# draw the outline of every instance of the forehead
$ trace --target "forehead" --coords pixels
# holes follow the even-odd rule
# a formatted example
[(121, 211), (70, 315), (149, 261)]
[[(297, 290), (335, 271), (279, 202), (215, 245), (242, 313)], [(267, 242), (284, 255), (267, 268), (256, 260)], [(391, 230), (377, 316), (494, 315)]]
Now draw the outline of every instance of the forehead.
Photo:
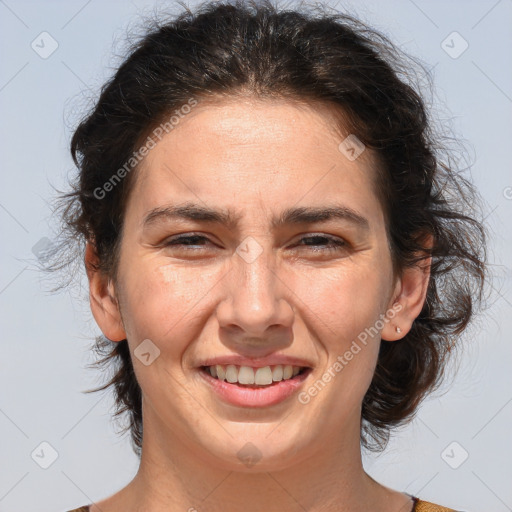
[(343, 199), (349, 208), (357, 209), (357, 204), (377, 203), (374, 191), (374, 156), (366, 148), (357, 159), (352, 161), (338, 147), (348, 134), (340, 122), (340, 118), (329, 105), (310, 104), (287, 101), (245, 99), (201, 102), (188, 114), (182, 116), (177, 125), (157, 143), (142, 163), (135, 187), (138, 192), (131, 197), (145, 210), (174, 201), (186, 199), (211, 204), (214, 199), (237, 206), (256, 204), (271, 209), (299, 204), (319, 205), (323, 202), (334, 202)]
[[(243, 149), (245, 153), (267, 151), (274, 157), (279, 155), (280, 159), (314, 156), (323, 151), (330, 153), (328, 157), (337, 159), (339, 155), (337, 148), (339, 142), (350, 133), (343, 135), (338, 132), (346, 130), (330, 105), (317, 102), (310, 104), (298, 100), (242, 98), (237, 100), (233, 97), (225, 100), (208, 99), (199, 101), (199, 105), (187, 114), (182, 116), (172, 131), (165, 137), (167, 146), (180, 145), (200, 147), (203, 153), (214, 151), (218, 158), (225, 152), (233, 153), (233, 149)], [(295, 152), (302, 147), (298, 156)]]

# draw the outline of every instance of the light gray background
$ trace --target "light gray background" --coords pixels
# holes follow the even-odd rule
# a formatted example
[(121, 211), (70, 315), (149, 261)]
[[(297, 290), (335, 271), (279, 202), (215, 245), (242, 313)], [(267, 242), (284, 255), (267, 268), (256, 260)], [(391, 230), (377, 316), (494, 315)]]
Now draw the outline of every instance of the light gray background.
[[(70, 131), (93, 95), (119, 62), (111, 54), (120, 48), (127, 24), (136, 23), (138, 12), (150, 13), (156, 2), (45, 1), (0, 1), (1, 53), (0, 98), (1, 111), (0, 194), (0, 297), (2, 332), (0, 367), (0, 511), (59, 512), (106, 497), (124, 486), (136, 472), (137, 460), (126, 437), (117, 437), (110, 419), (111, 395), (81, 393), (99, 383), (99, 374), (84, 367), (93, 360), (90, 350), (93, 336), (99, 332), (89, 312), (86, 288), (75, 288), (75, 299), (67, 293), (52, 295), (33, 262), (32, 247), (44, 237), (52, 238), (49, 203), (53, 193), (50, 183), (62, 189), (73, 166), (68, 151)], [(449, 107), (455, 130), (469, 141), (474, 163), (471, 175), (487, 201), (495, 291), (494, 305), (465, 338), (466, 347), (456, 375), (454, 365), (448, 372), (452, 377), (442, 391), (424, 402), (415, 420), (396, 435), (383, 455), (363, 458), (367, 471), (383, 484), (447, 506), (471, 512), (512, 511), (512, 385), (510, 332), (512, 327), (511, 256), (512, 179), (510, 157), (512, 134), (512, 0), (450, 1), (393, 0), (331, 3), (339, 9), (349, 5), (361, 18), (391, 36), (405, 50), (423, 59), (434, 71), (438, 97)], [(446, 53), (440, 43), (455, 30), (470, 44), (467, 50), (455, 60)], [(31, 47), (32, 40), (39, 41), (44, 30), (58, 42), (57, 50), (44, 60)], [(47, 470), (40, 467), (31, 456), (35, 449), (40, 462), (49, 461), (50, 451), (39, 443), (49, 442), (59, 456)], [(470, 456), (455, 470), (445, 460), (460, 461), (466, 450)]]

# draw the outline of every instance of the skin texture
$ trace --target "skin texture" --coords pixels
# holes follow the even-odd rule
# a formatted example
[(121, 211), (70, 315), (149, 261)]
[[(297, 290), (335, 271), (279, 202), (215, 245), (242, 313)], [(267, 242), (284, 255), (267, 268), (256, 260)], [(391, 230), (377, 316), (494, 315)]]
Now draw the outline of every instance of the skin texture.
[[(383, 210), (374, 192), (374, 156), (368, 148), (353, 162), (337, 149), (341, 141), (328, 108), (311, 108), (294, 102), (246, 98), (198, 106), (150, 151), (141, 166), (127, 205), (116, 280), (89, 269), (91, 309), (103, 333), (114, 342), (127, 338), (132, 353), (143, 340), (150, 339), (161, 353), (148, 367), (134, 357), (134, 369), (143, 393), (144, 437), (141, 464), (136, 477), (124, 489), (93, 506), (93, 512), (180, 510), (221, 511), (381, 511), (408, 512), (413, 507), (410, 497), (379, 484), (363, 471), (359, 441), (361, 405), (375, 368), (381, 338), (393, 343), (404, 336), (421, 310), (429, 277), (428, 267), (410, 269), (394, 277)], [(359, 334), (376, 323), (397, 302), (403, 307), (307, 405), (299, 402), (296, 395), (275, 406), (253, 409), (224, 404), (200, 377), (197, 367), (209, 357), (238, 354), (253, 358), (278, 353), (305, 359), (314, 368), (301, 389), (309, 389), (350, 347)], [(368, 230), (342, 219), (272, 228), (271, 219), (290, 207), (323, 207), (335, 204), (351, 208), (368, 220)], [(153, 208), (186, 203), (231, 210), (240, 217), (239, 224), (229, 227), (203, 221), (156, 219), (144, 228), (143, 219)], [(249, 469), (236, 454), (248, 441), (258, 448), (262, 458)], [(263, 252), (249, 264), (235, 250), (251, 236)], [(188, 246), (164, 245), (175, 235), (198, 234), (207, 238)], [(346, 241), (346, 245), (329, 249), (329, 240), (313, 238), (307, 246), (304, 236), (331, 236)], [(93, 263), (96, 257), (93, 245), (87, 245), (86, 262)]]

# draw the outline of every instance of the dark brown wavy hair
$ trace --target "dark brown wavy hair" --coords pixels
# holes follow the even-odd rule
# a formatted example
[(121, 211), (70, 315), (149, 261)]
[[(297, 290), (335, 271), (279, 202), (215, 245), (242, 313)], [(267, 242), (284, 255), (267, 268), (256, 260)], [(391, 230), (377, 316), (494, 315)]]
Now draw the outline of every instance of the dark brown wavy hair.
[[(430, 74), (421, 62), (402, 52), (384, 35), (350, 14), (334, 12), (323, 6), (281, 9), (267, 1), (233, 2), (204, 2), (192, 11), (185, 7), (181, 13), (144, 21), (144, 33), (128, 48), (128, 53), (112, 77), (103, 86), (99, 97), (75, 130), (71, 142), (71, 153), (78, 170), (70, 191), (60, 196), (63, 250), (56, 267), (82, 261), (86, 241), (94, 243), (100, 261), (97, 270), (115, 279), (124, 210), (138, 167), (121, 179), (101, 198), (97, 191), (127, 162), (151, 131), (190, 99), (233, 97), (249, 94), (259, 98), (287, 98), (313, 104), (331, 104), (340, 115), (340, 123), (379, 157), (378, 191), (387, 222), (389, 244), (396, 273), (432, 256), (431, 275), (424, 307), (404, 339), (394, 342), (382, 341), (374, 377), (362, 403), (361, 445), (376, 452), (385, 449), (392, 428), (411, 420), (422, 399), (440, 385), (450, 352), (482, 303), (487, 274), (484, 225), (480, 215), (481, 199), (449, 145), (456, 141), (433, 123), (424, 94), (432, 89)], [(117, 416), (126, 414), (134, 450), (140, 457), (143, 433), (141, 391), (135, 376), (127, 341), (113, 342), (100, 335), (96, 340), (97, 366), (111, 369), (108, 382), (91, 392), (113, 387)], [(429, 248), (424, 235), (433, 235), (433, 246)]]

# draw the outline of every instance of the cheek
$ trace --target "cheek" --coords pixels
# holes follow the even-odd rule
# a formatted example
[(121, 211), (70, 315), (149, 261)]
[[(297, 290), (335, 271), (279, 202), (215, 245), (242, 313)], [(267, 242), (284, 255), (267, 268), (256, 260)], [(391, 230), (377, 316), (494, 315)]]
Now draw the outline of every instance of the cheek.
[(303, 297), (315, 325), (319, 326), (324, 334), (323, 339), (328, 340), (336, 347), (343, 348), (347, 341), (351, 341), (364, 329), (375, 323), (381, 312), (382, 298), (385, 288), (385, 283), (377, 269), (367, 268), (365, 269), (339, 269), (327, 271), (314, 270), (315, 278), (308, 279), (302, 276), (297, 278), (295, 283), (298, 296)]
[[(376, 267), (367, 267), (364, 272), (343, 270), (338, 269), (329, 273), (312, 283), (302, 277), (296, 283), (298, 296), (307, 297), (307, 308), (303, 309), (304, 319), (309, 324), (307, 328), (318, 337), (327, 361), (322, 377), (328, 380), (330, 389), (337, 392), (324, 394), (323, 398), (337, 415), (342, 413), (343, 406), (358, 407), (372, 379), (378, 355), (380, 344), (378, 321), (382, 312), (382, 295), (387, 284)], [(322, 385), (318, 384), (316, 389), (322, 389)]]
[[(174, 336), (174, 340), (186, 338), (184, 331), (195, 322), (191, 320), (201, 314), (208, 297), (208, 292), (212, 287), (215, 281), (214, 277), (203, 269), (186, 269), (167, 264), (159, 265), (149, 261), (147, 265), (141, 264), (136, 265), (137, 270), (129, 274), (124, 273), (123, 299), (123, 316), (128, 337), (134, 340), (148, 338), (153, 340), (164, 348), (163, 340), (173, 338), (173, 331), (181, 336)], [(172, 346), (177, 348), (178, 344), (173, 342)]]
[(346, 303), (346, 307), (343, 312), (334, 313), (330, 319), (326, 319), (326, 323), (331, 322), (324, 329), (323, 348), (326, 353), (326, 360), (325, 365), (307, 392), (311, 396), (318, 396), (317, 406), (330, 411), (329, 425), (336, 430), (344, 419), (351, 416), (351, 411), (358, 410), (373, 378), (380, 345), (380, 336), (371, 337), (367, 329), (374, 323), (375, 315), (353, 303)]

